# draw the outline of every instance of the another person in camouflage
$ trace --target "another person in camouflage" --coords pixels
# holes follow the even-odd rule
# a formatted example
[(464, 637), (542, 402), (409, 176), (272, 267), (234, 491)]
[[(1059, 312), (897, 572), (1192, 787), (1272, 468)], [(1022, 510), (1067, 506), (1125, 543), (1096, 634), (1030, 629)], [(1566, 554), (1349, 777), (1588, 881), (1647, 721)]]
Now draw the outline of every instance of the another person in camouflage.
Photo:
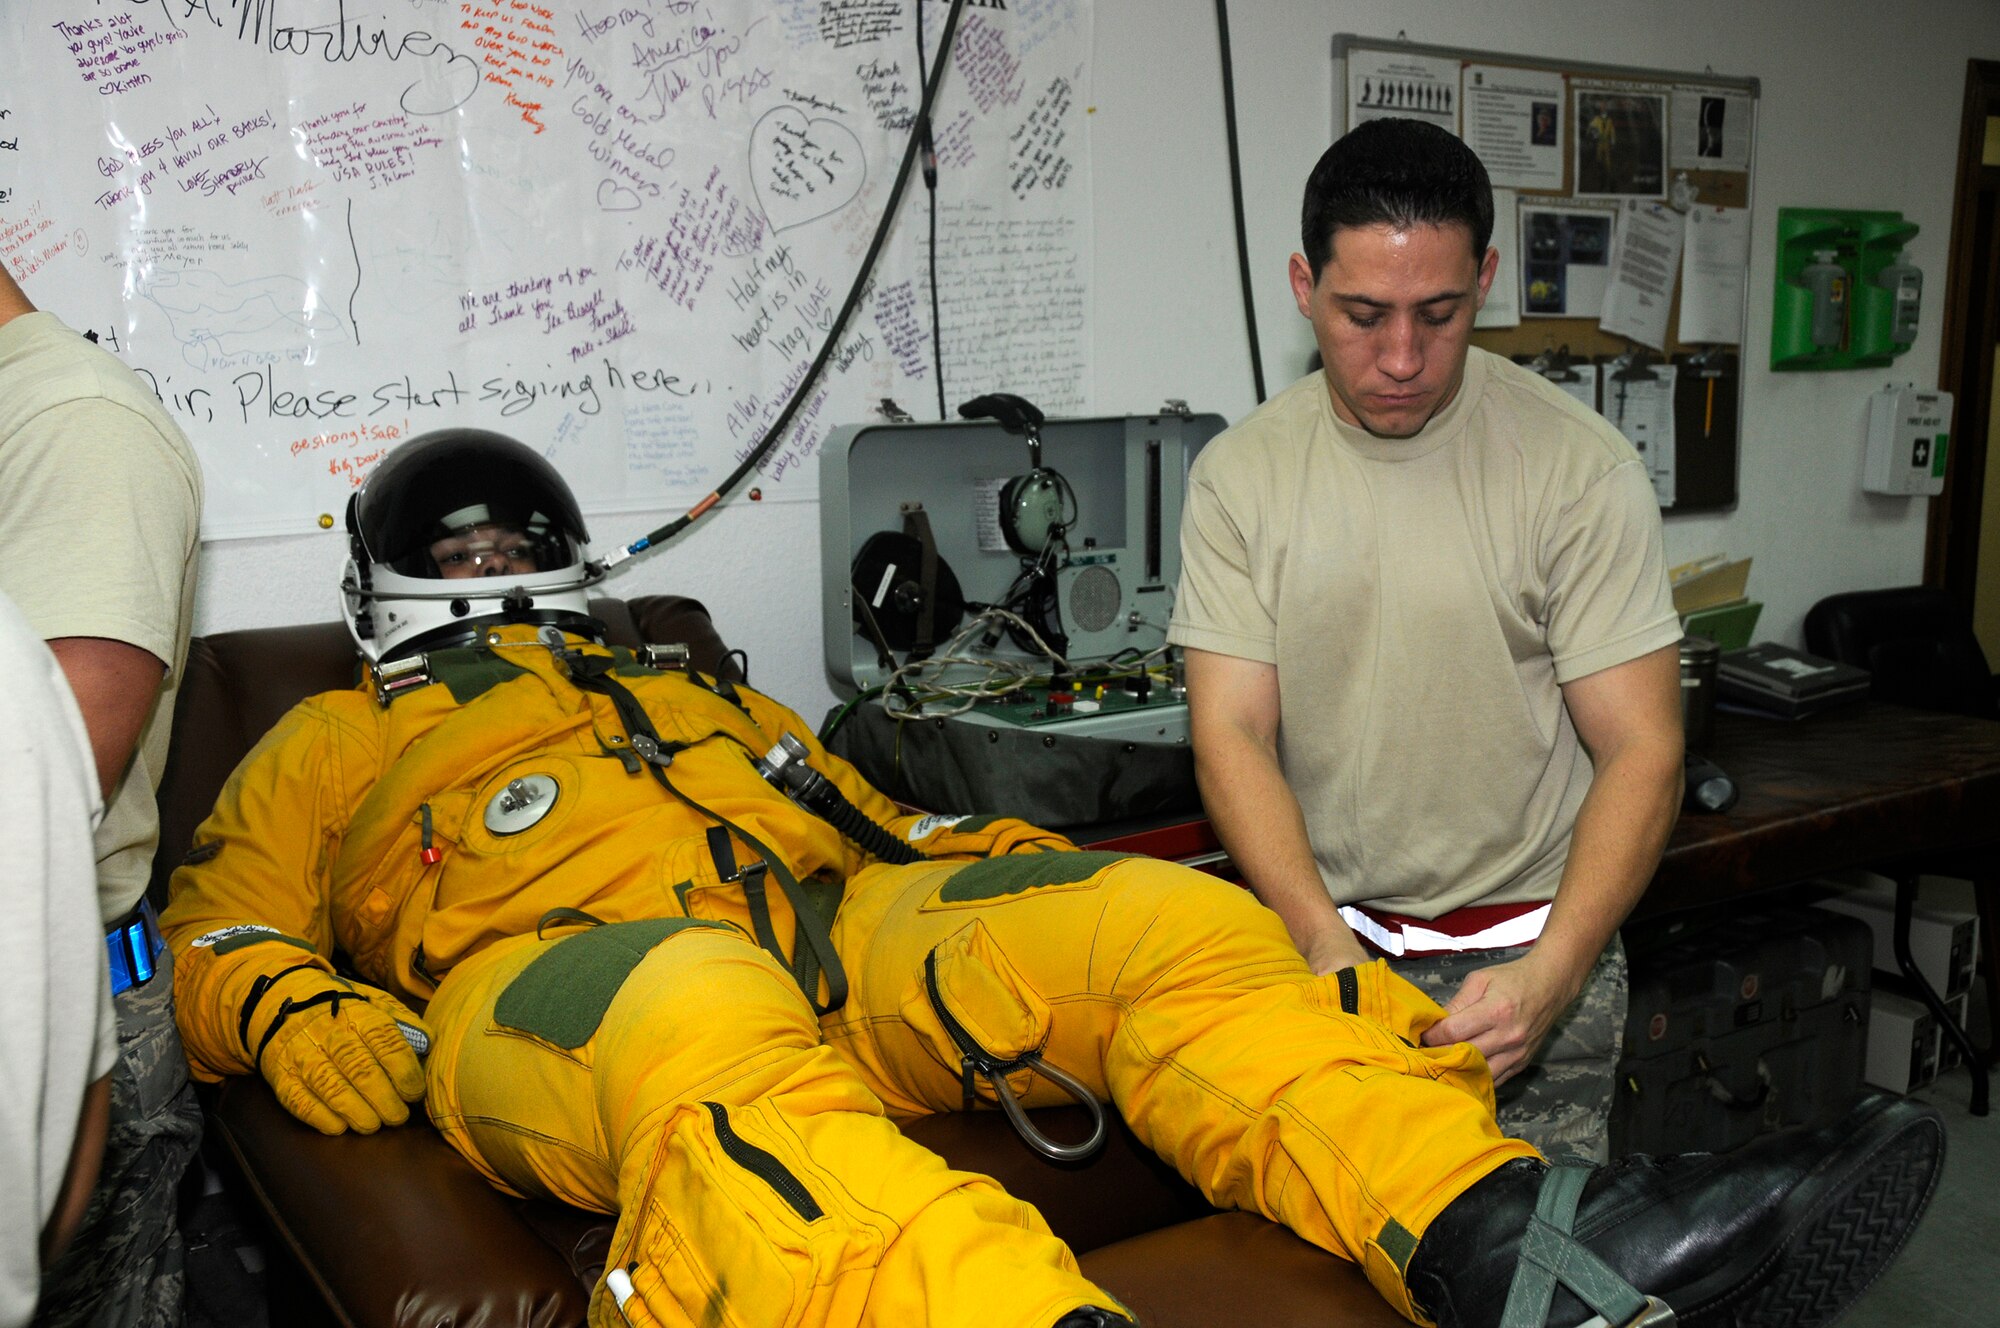
[(154, 978), (116, 998), (119, 1056), (112, 1073), (111, 1120), (102, 1172), (71, 1250), (46, 1273), (34, 1328), (154, 1328), (183, 1322), (186, 1250), (177, 1215), (180, 1184), (201, 1142), (202, 1120), (174, 1019), (172, 955), (162, 950)]

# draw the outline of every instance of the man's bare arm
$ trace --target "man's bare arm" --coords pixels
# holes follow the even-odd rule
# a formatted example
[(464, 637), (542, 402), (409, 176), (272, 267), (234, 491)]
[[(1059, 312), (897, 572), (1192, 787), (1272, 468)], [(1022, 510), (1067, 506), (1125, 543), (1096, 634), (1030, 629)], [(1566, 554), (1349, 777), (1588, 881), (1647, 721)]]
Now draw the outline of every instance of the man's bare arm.
[(1579, 812), (1565, 869), (1546, 929), (1536, 948), (1555, 947), (1580, 982), (1643, 894), (1654, 873), (1678, 815), (1682, 790), (1684, 738), (1680, 711), (1678, 648), (1669, 646), (1627, 663), (1574, 681), (1562, 687), (1567, 710), (1595, 766), (1592, 787)]
[(82, 714), (88, 731), (103, 796), (107, 803), (112, 799), (151, 713), (166, 670), (165, 664), (147, 651), (122, 641), (93, 637), (63, 637), (47, 643), (62, 668)]
[(1471, 1040), (1485, 1055), (1497, 1081), (1507, 1078), (1534, 1054), (1557, 1016), (1577, 996), (1593, 965), (1647, 887), (1678, 813), (1681, 793), (1683, 737), (1679, 706), (1677, 647), (1671, 646), (1563, 685), (1564, 703), (1594, 766), (1593, 784), (1579, 810), (1566, 863), (1544, 931), (1526, 957), (1474, 973), (1447, 1006), (1448, 1016), (1424, 1034), (1427, 1045)]
[(56, 1204), (41, 1236), (41, 1260), (44, 1268), (55, 1261), (79, 1229), (101, 1168), (110, 1119), (111, 1075), (107, 1074), (87, 1086), (79, 1114), (79, 1124)]
[(1210, 821), (1239, 871), (1261, 901), (1278, 913), (1316, 974), (1367, 962), (1368, 954), (1340, 916), (1322, 882), (1297, 799), (1285, 780), (1278, 759), (1279, 689), (1274, 665), (1196, 649), (1186, 649), (1188, 696), (1197, 778)]

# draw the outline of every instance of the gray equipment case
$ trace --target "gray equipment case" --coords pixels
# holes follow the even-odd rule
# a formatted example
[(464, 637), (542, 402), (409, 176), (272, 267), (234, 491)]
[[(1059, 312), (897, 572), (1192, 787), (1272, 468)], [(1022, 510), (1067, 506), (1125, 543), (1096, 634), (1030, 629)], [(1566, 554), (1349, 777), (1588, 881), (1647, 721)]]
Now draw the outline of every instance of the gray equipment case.
[[(1179, 525), (1189, 466), (1200, 447), (1223, 429), (1223, 420), (1171, 403), (1159, 415), (1047, 420), (1040, 429), (1042, 466), (1063, 476), (1073, 494), (1065, 554), (1054, 560), (1054, 612), (1068, 638), (1076, 702), (1050, 706), (1047, 684), (1004, 702), (983, 702), (965, 714), (897, 718), (868, 697), (840, 716), (828, 743), (888, 795), (931, 811), (1012, 815), (1054, 828), (1197, 810), (1184, 700), (1168, 682), (1128, 678), (1098, 694), (1092, 679), (1163, 646), (1179, 569)], [(855, 699), (881, 687), (912, 651), (882, 646), (885, 616), (896, 617), (907, 636), (918, 575), (914, 561), (874, 558), (856, 587), (856, 559), (878, 534), (915, 535), (919, 512), (941, 562), (972, 605), (999, 602), (1023, 571), (1024, 557), (1006, 546), (999, 524), (1000, 495), (1007, 481), (1031, 470), (1028, 441), (989, 422), (855, 424), (835, 429), (822, 448), (820, 476), (823, 639), (827, 670), (837, 693)], [(1050, 671), (1046, 658), (1008, 637), (979, 634), (962, 644), (940, 681), (965, 686), (991, 674), (986, 659)], [(953, 628), (939, 621), (932, 644), (949, 641)]]

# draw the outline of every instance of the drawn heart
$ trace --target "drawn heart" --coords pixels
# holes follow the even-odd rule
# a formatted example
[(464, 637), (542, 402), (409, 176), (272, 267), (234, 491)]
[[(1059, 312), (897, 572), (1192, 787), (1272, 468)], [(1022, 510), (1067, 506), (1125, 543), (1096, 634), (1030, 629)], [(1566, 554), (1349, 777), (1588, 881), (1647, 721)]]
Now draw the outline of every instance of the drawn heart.
[(438, 115), (457, 108), (467, 102), (478, 89), (481, 77), (479, 65), (470, 57), (455, 53), (448, 47), (439, 45), (419, 62), (419, 78), (404, 90), (400, 99), (401, 108), (411, 115)]
[(752, 130), (748, 161), (757, 198), (774, 232), (800, 226), (838, 210), (858, 195), (868, 175), (860, 141), (843, 125), (830, 119), (810, 119), (796, 107), (778, 106), (763, 114)]
[(600, 181), (597, 192), (597, 202), (600, 209), (607, 211), (628, 211), (637, 209), (642, 205), (636, 192), (619, 184), (614, 180), (608, 178)]

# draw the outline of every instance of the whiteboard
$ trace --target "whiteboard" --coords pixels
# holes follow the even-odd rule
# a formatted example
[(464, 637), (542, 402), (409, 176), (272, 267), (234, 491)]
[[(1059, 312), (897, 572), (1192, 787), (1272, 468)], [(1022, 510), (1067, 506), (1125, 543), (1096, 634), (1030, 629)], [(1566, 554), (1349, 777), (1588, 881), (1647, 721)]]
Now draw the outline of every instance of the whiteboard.
[[(802, 379), (848, 290), (883, 212), (922, 90), (916, 12), (934, 55), (948, 0), (9, 0), (0, 21), (0, 255), (37, 305), (91, 331), (151, 383), (194, 443), (207, 479), (206, 538), (298, 533), (334, 523), (365, 467), (403, 439), (436, 427), (471, 425), (508, 432), (547, 454), (591, 512), (663, 510), (695, 502), (749, 454)], [(1079, 411), (1088, 397), (1090, 25), (1087, 0), (968, 0), (935, 112), (939, 341), (948, 404), (996, 389), (1020, 392), (1052, 414)], [(913, 177), (883, 256), (819, 383), (753, 482), (766, 500), (814, 498), (818, 445), (834, 425), (872, 418), (886, 396), (921, 418), (937, 415), (925, 187)]]

